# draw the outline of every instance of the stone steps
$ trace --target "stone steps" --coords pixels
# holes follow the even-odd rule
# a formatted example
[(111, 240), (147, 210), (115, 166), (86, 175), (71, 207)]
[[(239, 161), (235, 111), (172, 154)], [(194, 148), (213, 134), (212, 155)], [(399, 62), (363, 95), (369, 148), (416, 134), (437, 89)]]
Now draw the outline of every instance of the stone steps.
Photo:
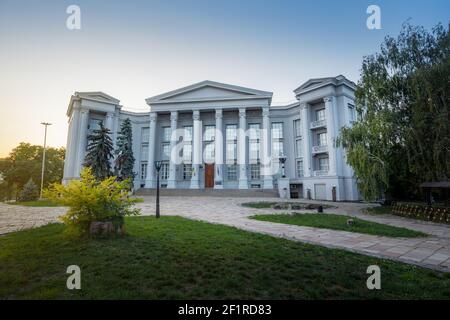
[[(278, 197), (278, 193), (276, 189), (225, 189), (219, 190), (210, 188), (206, 189), (172, 189), (160, 188), (160, 196), (196, 196), (219, 197)], [(140, 196), (156, 196), (156, 189), (152, 188), (139, 188), (135, 193), (135, 195)]]

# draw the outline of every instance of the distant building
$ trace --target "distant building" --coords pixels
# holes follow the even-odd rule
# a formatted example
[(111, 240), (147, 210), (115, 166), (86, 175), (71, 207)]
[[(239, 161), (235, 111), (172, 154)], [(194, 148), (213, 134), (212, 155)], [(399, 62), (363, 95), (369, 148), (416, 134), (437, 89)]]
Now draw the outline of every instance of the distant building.
[(345, 150), (335, 147), (333, 142), (342, 126), (350, 126), (356, 117), (354, 103), (355, 84), (342, 76), (312, 79), (294, 90), (298, 102), (284, 106), (270, 106), (273, 93), (210, 81), (205, 81), (146, 99), (150, 112), (137, 113), (123, 110), (120, 101), (102, 92), (76, 92), (71, 98), (67, 112), (69, 127), (63, 182), (79, 177), (85, 154), (88, 134), (102, 123), (114, 133), (112, 137), (115, 144), (121, 121), (129, 117), (133, 126), (133, 145), (135, 156), (135, 188), (154, 188), (156, 180), (153, 162), (162, 159), (161, 182), (163, 187), (184, 189), (188, 188), (245, 189), (255, 188), (272, 189), (276, 187), (281, 170), (279, 157), (286, 156), (285, 172), (291, 184), (296, 186), (301, 197), (324, 200), (359, 200), (359, 195), (352, 169), (346, 162)]

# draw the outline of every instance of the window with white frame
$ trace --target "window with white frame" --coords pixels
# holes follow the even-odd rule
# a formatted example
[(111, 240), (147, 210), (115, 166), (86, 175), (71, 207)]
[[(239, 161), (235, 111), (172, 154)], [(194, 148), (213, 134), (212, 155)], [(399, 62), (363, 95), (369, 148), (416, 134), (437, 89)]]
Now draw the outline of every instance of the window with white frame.
[(316, 121), (325, 120), (325, 110), (324, 108), (322, 109), (316, 110), (315, 115), (316, 113)]
[(252, 163), (251, 165), (250, 163), (251, 180), (259, 180), (260, 178), (260, 163)]
[(300, 178), (304, 176), (303, 165), (303, 159), (297, 159), (296, 162), (296, 169), (297, 177)]
[(215, 126), (213, 125), (206, 125), (205, 128), (204, 133), (204, 137), (203, 141), (205, 146), (204, 153), (204, 159), (206, 163), (214, 163), (215, 159), (215, 146), (214, 142), (215, 138)]
[(207, 141), (206, 142), (210, 141), (214, 141), (215, 139), (215, 126), (213, 125), (209, 125), (205, 126), (204, 134), (204, 138), (203, 141)]
[(193, 127), (191, 126), (185, 126), (184, 129), (183, 141), (186, 142), (192, 142), (192, 133)]
[(300, 119), (296, 119), (295, 121), (294, 119), (294, 133), (296, 138), (301, 137), (302, 133), (301, 132), (301, 121)]
[(259, 162), (260, 158), (260, 124), (249, 124), (249, 159), (251, 164), (255, 164)]
[(141, 146), (141, 152), (140, 157), (141, 161), (144, 161), (148, 159), (149, 146), (148, 143), (143, 143)]
[(161, 180), (167, 180), (169, 176), (169, 163), (168, 161), (164, 161), (161, 163), (160, 176)]
[(140, 176), (141, 180), (145, 180), (146, 179), (147, 171), (147, 164), (146, 162), (142, 162), (140, 168)]
[(317, 135), (317, 140), (318, 146), (326, 146), (327, 144), (327, 134), (326, 132), (322, 132)]
[(184, 144), (183, 147), (182, 155), (183, 163), (192, 163), (192, 144)]
[(165, 142), (163, 143), (162, 144), (162, 159), (165, 160), (170, 159), (170, 143)]
[(163, 127), (162, 137), (162, 141), (165, 142), (170, 142), (171, 136), (171, 127)]
[(229, 164), (236, 164), (237, 158), (237, 126), (234, 124), (230, 125), (226, 125), (226, 163)]
[(148, 143), (149, 141), (149, 127), (143, 127), (141, 130), (141, 142), (144, 143)]
[(283, 123), (279, 122), (281, 123), (272, 123), (272, 157), (277, 161), (279, 157), (283, 155), (284, 154), (283, 147)]
[(349, 117), (349, 121), (352, 122), (356, 121), (356, 115), (355, 106), (351, 104), (348, 104)]
[(227, 180), (237, 180), (237, 165), (235, 164), (228, 164), (227, 167)]
[(192, 164), (183, 164), (183, 180), (190, 180), (192, 177)]
[(329, 159), (327, 158), (320, 158), (318, 159), (319, 169), (321, 171), (328, 171), (329, 169)]
[(296, 139), (295, 144), (295, 154), (296, 158), (298, 158), (302, 157), (302, 139)]

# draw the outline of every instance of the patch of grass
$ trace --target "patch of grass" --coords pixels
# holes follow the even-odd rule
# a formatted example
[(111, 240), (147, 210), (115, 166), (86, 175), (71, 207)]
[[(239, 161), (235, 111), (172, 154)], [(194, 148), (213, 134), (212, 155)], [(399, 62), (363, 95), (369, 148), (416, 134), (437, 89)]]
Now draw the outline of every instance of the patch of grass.
[[(394, 237), (424, 237), (428, 236), (427, 234), (417, 231), (404, 228), (396, 227), (364, 220), (353, 217), (343, 215), (327, 214), (282, 214), (270, 215), (256, 215), (251, 217), (252, 219), (271, 222), (304, 226), (328, 229), (340, 230), (375, 235)], [(354, 220), (354, 224), (349, 226), (346, 221), (350, 218)]]
[[(260, 234), (247, 232), (230, 227), (189, 220), (178, 217), (133, 217), (125, 219), (129, 236), (113, 239), (74, 239), (64, 233), (65, 225), (53, 224), (38, 228), (9, 234), (0, 238), (0, 299), (24, 298), (31, 299), (249, 299), (450, 299), (450, 275), (401, 263), (313, 245), (305, 244)], [(367, 275), (366, 270), (369, 265), (379, 265), (382, 273), (382, 290), (368, 290), (366, 286)], [(67, 267), (74, 264), (81, 268), (81, 290), (66, 290)]]
[(34, 207), (55, 207), (60, 206), (57, 204), (52, 202), (52, 201), (45, 199), (41, 199), (43, 200), (29, 201), (25, 201), (19, 202), (21, 201), (15, 202), (8, 202), (8, 204), (14, 205), (18, 205)]
[(391, 206), (386, 206), (382, 205), (384, 206), (381, 206), (366, 208), (364, 211), (369, 214), (379, 215), (386, 214), (392, 214), (391, 210)]
[(242, 206), (252, 208), (261, 209), (266, 208), (270, 208), (278, 202), (249, 202), (247, 203), (242, 203)]

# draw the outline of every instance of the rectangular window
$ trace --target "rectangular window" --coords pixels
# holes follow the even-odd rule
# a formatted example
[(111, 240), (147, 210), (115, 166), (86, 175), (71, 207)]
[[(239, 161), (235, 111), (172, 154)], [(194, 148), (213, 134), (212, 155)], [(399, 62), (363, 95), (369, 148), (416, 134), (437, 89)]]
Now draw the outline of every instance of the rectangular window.
[(276, 159), (283, 155), (284, 154), (283, 145), (283, 123), (272, 123), (272, 157)]
[(206, 127), (205, 125), (204, 137), (204, 141), (214, 141), (215, 139), (215, 126), (213, 125), (207, 125)]
[(329, 169), (329, 163), (328, 158), (321, 158), (317, 159), (319, 160), (319, 170), (322, 171), (328, 171)]
[(192, 145), (190, 144), (184, 144), (183, 147), (183, 162), (186, 163), (191, 163), (192, 161)]
[(301, 130), (301, 123), (300, 119), (296, 119), (295, 121), (294, 119), (294, 129), (295, 137), (300, 137), (302, 135)]
[(167, 180), (169, 176), (169, 163), (168, 161), (164, 161), (163, 163), (162, 161), (160, 172), (160, 176), (161, 180)]
[(356, 114), (355, 107), (353, 105), (349, 104), (348, 103), (349, 116), (349, 120), (352, 122), (354, 122), (356, 119)]
[(235, 124), (231, 125), (227, 125), (226, 128), (226, 139), (227, 141), (232, 140), (237, 140), (237, 125), (233, 125)]
[(147, 143), (146, 144), (142, 144), (141, 146), (141, 150), (140, 159), (143, 160), (148, 160), (148, 157), (149, 147)]
[(302, 159), (298, 159), (296, 162), (296, 167), (297, 177), (299, 178), (303, 177), (303, 161)]
[(234, 125), (227, 125), (226, 128), (226, 163), (232, 165), (236, 163), (237, 159), (237, 126), (233, 124)]
[(167, 160), (165, 159), (170, 159), (170, 143), (163, 143), (162, 146), (162, 159)]
[(326, 146), (327, 144), (327, 134), (325, 133), (319, 133), (317, 136), (318, 141), (316, 142), (318, 142), (318, 146)]
[(147, 171), (147, 163), (141, 163), (140, 172), (140, 176), (141, 180), (145, 180), (146, 179)]
[(260, 124), (249, 124), (249, 157), (250, 163), (258, 163), (260, 158)]
[(183, 164), (183, 180), (190, 180), (192, 177), (192, 165), (190, 164)]
[(260, 165), (259, 163), (255, 163), (250, 165), (251, 177), (252, 180), (259, 180), (260, 178)]
[(193, 130), (192, 126), (188, 126), (184, 127), (184, 132), (183, 141), (187, 142), (188, 141), (192, 141), (192, 131), (193, 133), (192, 128)]
[(316, 121), (325, 120), (325, 109), (318, 109), (320, 110), (316, 110)]
[(230, 180), (237, 180), (237, 165), (235, 164), (231, 164), (233, 165), (227, 165), (227, 179)]
[(163, 131), (162, 140), (164, 142), (170, 142), (171, 134), (171, 127), (163, 127)]
[(141, 142), (144, 143), (148, 143), (149, 141), (149, 127), (143, 127), (141, 131)]
[(297, 139), (296, 141), (295, 150), (296, 158), (298, 158), (302, 156), (302, 139)]
[(272, 139), (282, 139), (283, 137), (283, 123), (272, 123)]
[(215, 147), (214, 143), (210, 143), (206, 144), (204, 153), (205, 159), (204, 159), (206, 163), (213, 163), (215, 160)]

